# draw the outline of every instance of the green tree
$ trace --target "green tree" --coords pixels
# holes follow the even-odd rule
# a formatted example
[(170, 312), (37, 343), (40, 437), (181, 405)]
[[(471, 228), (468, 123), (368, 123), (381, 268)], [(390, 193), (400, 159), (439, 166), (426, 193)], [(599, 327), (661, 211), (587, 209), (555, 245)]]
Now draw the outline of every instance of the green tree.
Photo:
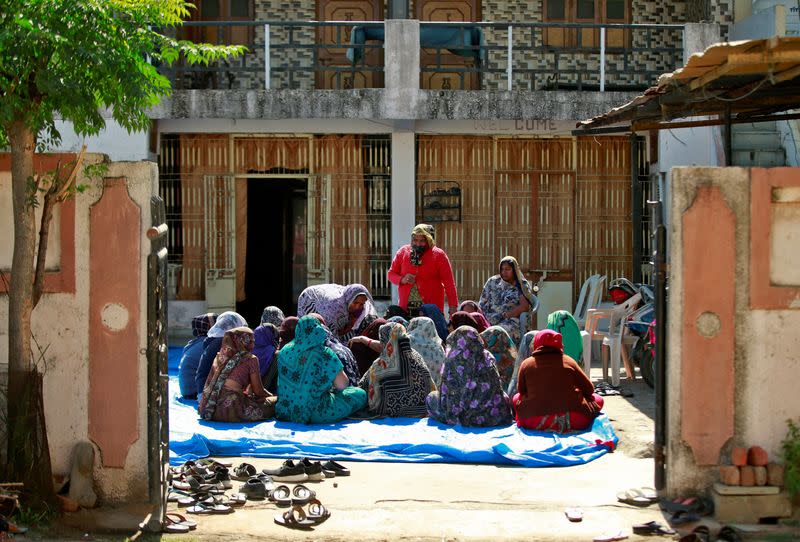
[[(222, 47), (177, 40), (169, 35), (189, 14), (194, 5), (178, 0), (3, 0), (0, 10), (0, 145), (11, 148), (14, 243), (9, 296), (9, 365), (7, 425), (8, 453), (7, 480), (23, 481), (30, 496), (47, 501), (52, 499), (52, 481), (42, 407), (41, 380), (31, 349), (31, 315), (42, 294), (47, 236), (53, 206), (73, 193), (77, 165), (46, 175), (34, 174), (34, 153), (60, 141), (55, 124), (56, 118), (70, 121), (79, 135), (97, 134), (105, 127), (104, 112), (129, 131), (144, 131), (151, 125), (146, 111), (172, 90), (169, 81), (158, 73), (153, 64), (170, 64), (182, 57), (190, 64), (210, 62), (243, 53), (242, 47)], [(42, 205), (43, 219), (37, 227), (33, 210)], [(37, 255), (37, 228), (40, 240)]]

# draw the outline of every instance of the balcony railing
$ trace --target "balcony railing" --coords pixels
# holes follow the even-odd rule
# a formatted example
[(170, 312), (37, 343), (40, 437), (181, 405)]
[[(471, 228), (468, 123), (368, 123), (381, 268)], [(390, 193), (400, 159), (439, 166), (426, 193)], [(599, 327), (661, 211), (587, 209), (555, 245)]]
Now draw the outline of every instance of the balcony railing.
[[(543, 23), (505, 23), (483, 22), (469, 23), (421, 22), (420, 27), (420, 89), (467, 90), (540, 90), (563, 89), (592, 90), (638, 90), (652, 85), (660, 74), (674, 70), (682, 64), (683, 46), (683, 25)], [(171, 79), (175, 89), (329, 89), (382, 88), (384, 84), (384, 23), (380, 21), (230, 21), (226, 22), (188, 22), (178, 30), (180, 38), (200, 42), (245, 45), (248, 50), (243, 56), (206, 66), (176, 65), (158, 70)]]

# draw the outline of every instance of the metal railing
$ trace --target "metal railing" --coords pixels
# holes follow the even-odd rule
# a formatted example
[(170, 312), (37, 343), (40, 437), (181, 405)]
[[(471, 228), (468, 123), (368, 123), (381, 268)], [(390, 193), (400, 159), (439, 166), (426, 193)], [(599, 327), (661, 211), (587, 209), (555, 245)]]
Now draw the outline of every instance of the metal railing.
[[(420, 53), (421, 88), (465, 90), (546, 90), (565, 89), (588, 90), (637, 90), (653, 85), (660, 74), (672, 71), (683, 63), (683, 25), (556, 23), (528, 22), (499, 23), (493, 22), (456, 23), (448, 22), (422, 22)], [(383, 30), (383, 21), (241, 21), (207, 22), (185, 22), (177, 31), (178, 37), (198, 42), (245, 45), (248, 51), (240, 57), (207, 65), (189, 66), (181, 64), (159, 67), (159, 71), (171, 80), (175, 89), (327, 89), (382, 88), (384, 84), (383, 42), (378, 40), (350, 40), (353, 28)]]

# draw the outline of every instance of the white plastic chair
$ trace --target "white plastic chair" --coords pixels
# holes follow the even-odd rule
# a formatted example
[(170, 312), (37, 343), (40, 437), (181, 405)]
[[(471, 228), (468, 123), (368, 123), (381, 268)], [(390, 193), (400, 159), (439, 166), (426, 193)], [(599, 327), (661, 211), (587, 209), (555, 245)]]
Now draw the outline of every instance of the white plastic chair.
[[(633, 377), (627, 358), (627, 352), (622, 353), (625, 330), (627, 329), (624, 323), (627, 318), (636, 308), (642, 299), (641, 293), (637, 293), (623, 303), (610, 308), (598, 309), (590, 309), (587, 314), (585, 330), (582, 334), (584, 370), (588, 376), (591, 366), (591, 355), (592, 343), (596, 338), (601, 337), (603, 341), (602, 346), (608, 348), (612, 375), (612, 385), (618, 386), (620, 379), (620, 362), (623, 356), (626, 360), (626, 369), (629, 378)], [(607, 364), (603, 363), (603, 378), (607, 379)], [(608, 321), (607, 326), (600, 326), (601, 321)]]

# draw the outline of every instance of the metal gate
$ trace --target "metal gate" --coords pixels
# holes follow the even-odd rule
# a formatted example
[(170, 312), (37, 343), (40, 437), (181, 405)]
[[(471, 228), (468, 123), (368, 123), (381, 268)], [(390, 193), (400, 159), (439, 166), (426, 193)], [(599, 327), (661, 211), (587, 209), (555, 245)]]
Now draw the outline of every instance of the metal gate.
[(148, 258), (147, 317), (148, 439), (148, 465), (149, 499), (154, 508), (146, 528), (152, 531), (161, 531), (166, 512), (168, 462), (169, 458), (168, 389), (167, 312), (167, 231), (164, 201), (159, 196), (151, 196), (151, 205), (152, 227), (148, 230), (147, 235), (151, 242), (151, 251)]
[(205, 232), (206, 236), (205, 259), (205, 291), (208, 310), (219, 313), (229, 310), (235, 310), (237, 298), (236, 259), (236, 198), (234, 177), (230, 175), (205, 175), (204, 179), (205, 189)]

